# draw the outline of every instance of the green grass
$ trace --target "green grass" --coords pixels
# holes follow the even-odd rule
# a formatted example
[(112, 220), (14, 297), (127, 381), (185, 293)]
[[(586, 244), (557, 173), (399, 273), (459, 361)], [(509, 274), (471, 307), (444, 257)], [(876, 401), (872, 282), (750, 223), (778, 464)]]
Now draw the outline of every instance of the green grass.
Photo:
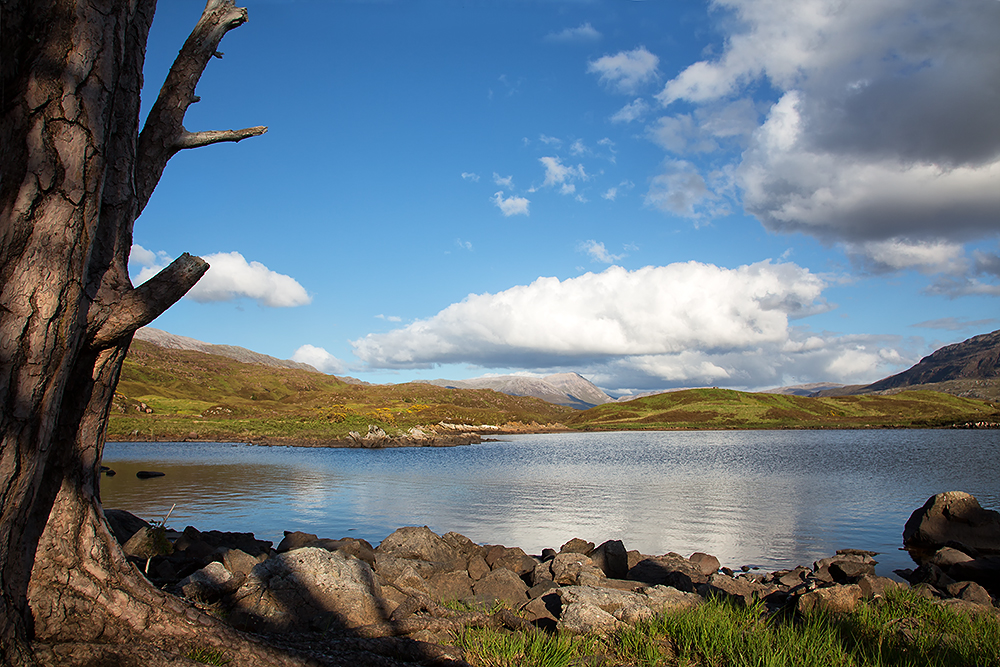
[(231, 664), (231, 660), (224, 651), (218, 649), (198, 647), (191, 650), (187, 653), (185, 657), (192, 661), (208, 665), (223, 666)]
[(970, 616), (936, 605), (902, 588), (882, 598), (864, 601), (855, 612), (847, 615), (768, 616), (761, 605), (744, 609), (724, 601), (710, 600), (696, 609), (665, 614), (603, 637), (594, 636), (576, 637), (539, 631), (513, 633), (487, 628), (466, 630), (454, 642), (466, 651), (466, 659), (476, 667), (600, 665), (739, 667), (967, 667), (1000, 665), (1000, 622), (995, 615)]

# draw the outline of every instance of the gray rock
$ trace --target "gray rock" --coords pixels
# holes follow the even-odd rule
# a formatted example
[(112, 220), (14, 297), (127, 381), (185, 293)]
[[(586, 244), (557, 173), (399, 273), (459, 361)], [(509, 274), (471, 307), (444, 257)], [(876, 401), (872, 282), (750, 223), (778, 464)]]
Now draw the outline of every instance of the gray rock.
[(948, 573), (953, 579), (973, 581), (988, 589), (994, 597), (1000, 597), (1000, 556), (985, 556), (964, 562), (954, 564), (949, 568)]
[(589, 542), (578, 538), (573, 538), (560, 547), (560, 553), (576, 553), (585, 555), (594, 550), (595, 546), (593, 542)]
[(521, 608), (525, 620), (547, 630), (555, 630), (561, 610), (561, 602), (558, 595), (553, 592), (533, 598)]
[(906, 523), (903, 532), (904, 547), (913, 550), (934, 550), (951, 542), (960, 543), (986, 554), (1000, 554), (1000, 513), (982, 508), (976, 498), (967, 493), (955, 491), (934, 495), (919, 509), (914, 512)]
[(571, 634), (586, 634), (590, 633), (605, 634), (622, 628), (624, 624), (612, 615), (596, 606), (583, 603), (578, 603), (562, 610), (557, 626), (559, 631)]
[(483, 557), (480, 555), (474, 555), (468, 560), (467, 569), (468, 575), (474, 580), (478, 580), (490, 572), (490, 568)]
[(757, 599), (762, 599), (773, 590), (762, 584), (745, 577), (734, 578), (721, 574), (716, 573), (711, 575), (707, 583), (700, 587), (705, 597), (714, 597), (729, 600), (740, 606), (751, 606)]
[(248, 575), (253, 568), (260, 562), (260, 559), (252, 556), (238, 549), (223, 549), (221, 553), (222, 559), (222, 563), (228, 571), (234, 574)]
[(510, 570), (519, 576), (532, 572), (537, 564), (536, 560), (525, 554), (523, 550), (517, 547), (490, 546), (486, 548), (485, 561), (492, 569), (504, 568)]
[(808, 614), (816, 612), (835, 613), (849, 613), (855, 610), (862, 596), (862, 591), (860, 586), (856, 584), (837, 585), (814, 590), (799, 596), (796, 607), (800, 614)]
[(395, 558), (418, 560), (433, 564), (436, 571), (450, 571), (465, 569), (467, 561), (453, 546), (425, 526), (423, 527), (405, 527), (392, 532), (375, 550), (377, 563), (380, 555), (389, 555)]
[(104, 514), (107, 521), (112, 532), (119, 544), (124, 545), (134, 535), (141, 529), (151, 527), (147, 522), (133, 514), (124, 510), (116, 509), (104, 509)]
[(956, 581), (947, 574), (939, 567), (930, 563), (925, 563), (919, 567), (910, 575), (909, 580), (911, 584), (915, 584), (922, 583), (930, 585), (938, 589), (943, 590), (949, 585)]
[(430, 592), (430, 597), (437, 602), (446, 602), (462, 600), (472, 597), (473, 593), (473, 581), (465, 571), (453, 571), (434, 575), (425, 583)]
[(369, 565), (356, 558), (318, 548), (307, 547), (273, 557), (255, 566), (234, 597), (235, 608), (232, 618), (234, 624), (255, 629), (289, 630), (309, 628), (352, 628), (384, 621), (388, 611), (378, 583)]
[(628, 554), (622, 542), (618, 540), (604, 542), (588, 554), (596, 567), (602, 570), (606, 577), (617, 579), (624, 579), (628, 571)]
[(931, 563), (945, 570), (956, 564), (963, 563), (973, 560), (971, 556), (959, 550), (946, 546), (939, 549), (929, 556), (925, 562)]
[(476, 598), (482, 601), (489, 602), (499, 600), (516, 607), (522, 604), (528, 600), (528, 588), (521, 578), (511, 571), (504, 568), (500, 568), (492, 571), (473, 584), (473, 591)]
[(907, 587), (907, 585), (889, 578), (875, 575), (863, 575), (855, 582), (861, 588), (862, 594), (865, 598), (871, 598), (883, 596), (887, 592), (894, 589)]
[(814, 563), (812, 577), (826, 583), (837, 583), (841, 584), (852, 583), (862, 575), (875, 573), (876, 562), (869, 552), (864, 552), (851, 550), (838, 552), (835, 556), (825, 558)]
[(678, 610), (690, 609), (702, 604), (704, 598), (694, 593), (681, 591), (669, 586), (657, 585), (644, 589), (643, 593), (646, 597), (644, 604), (650, 608), (654, 613), (660, 613)]
[(665, 555), (647, 559), (640, 562), (628, 572), (627, 578), (652, 585), (667, 585), (686, 592), (694, 592), (696, 585), (706, 583), (708, 579), (699, 566), (676, 553), (672, 553)]
[(127, 555), (139, 558), (148, 558), (167, 555), (173, 553), (173, 547), (166, 537), (166, 532), (164, 528), (153, 528), (147, 526), (136, 532), (123, 546), (123, 550)]
[(220, 562), (213, 562), (193, 573), (184, 579), (177, 585), (183, 595), (191, 600), (209, 601), (217, 599), (235, 591), (245, 579), (245, 575), (235, 575)]
[[(577, 552), (561, 552), (550, 561), (539, 565), (547, 566), (552, 576), (552, 581), (560, 585), (575, 585), (582, 584), (597, 585), (604, 577), (603, 571), (596, 567), (590, 558)], [(533, 577), (533, 583), (537, 583)]]
[(472, 558), (477, 555), (481, 556), (485, 550), (483, 547), (475, 543), (467, 537), (456, 532), (451, 531), (441, 536), (443, 541), (455, 550), (460, 555), (467, 560)]
[(977, 604), (992, 606), (993, 602), (989, 592), (979, 584), (969, 581), (960, 581), (946, 587), (946, 592), (953, 597)]
[(721, 564), (717, 557), (701, 552), (695, 552), (689, 559), (692, 563), (698, 567), (703, 575), (710, 576), (719, 571)]

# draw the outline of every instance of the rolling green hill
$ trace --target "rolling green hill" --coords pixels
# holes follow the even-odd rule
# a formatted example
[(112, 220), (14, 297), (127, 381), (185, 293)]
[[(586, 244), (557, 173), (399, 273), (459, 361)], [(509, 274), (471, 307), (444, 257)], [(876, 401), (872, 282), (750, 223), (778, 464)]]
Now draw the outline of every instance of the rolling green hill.
[(979, 422), (1000, 422), (1000, 410), (992, 403), (927, 391), (904, 392), (890, 396), (875, 395), (813, 398), (790, 395), (750, 393), (724, 389), (692, 389), (645, 397), (622, 403), (605, 404), (577, 414), (564, 422), (568, 427), (589, 430), (677, 429), (716, 429), (745, 428), (771, 429), (794, 428), (933, 427)]
[(421, 383), (370, 385), (302, 369), (273, 367), (191, 350), (168, 349), (137, 339), (125, 362), (108, 431), (111, 440), (193, 440), (301, 444), (327, 444), (344, 440), (351, 430), (365, 434), (373, 424), (393, 437), (413, 427), (445, 423), (496, 426), (507, 432), (571, 429), (582, 430), (748, 429), (906, 427), (933, 427), (980, 422), (1000, 423), (1000, 411), (994, 403), (928, 391), (909, 391), (896, 394), (811, 398), (792, 395), (749, 393), (723, 389), (695, 389), (654, 395), (625, 402), (603, 404), (583, 412), (530, 397), (512, 396), (488, 389), (457, 389)]
[(508, 425), (512, 431), (527, 425), (556, 424), (577, 411), (534, 398), (509, 396), (485, 389), (452, 389), (425, 384), (369, 385), (348, 382), (317, 372), (244, 363), (226, 357), (189, 350), (166, 349), (138, 339), (133, 343), (124, 364), (109, 425), (109, 439), (196, 440), (238, 441), (287, 440), (317, 443), (344, 439), (350, 431), (367, 432), (369, 425), (377, 425), (393, 436), (413, 426), (442, 423)]

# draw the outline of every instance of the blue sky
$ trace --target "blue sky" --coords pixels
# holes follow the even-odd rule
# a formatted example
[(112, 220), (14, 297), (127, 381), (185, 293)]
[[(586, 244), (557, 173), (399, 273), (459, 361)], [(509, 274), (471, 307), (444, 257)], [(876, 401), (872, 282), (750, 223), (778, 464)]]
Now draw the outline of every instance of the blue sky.
[[(151, 325), (176, 334), (309, 362), (322, 370), (375, 382), (470, 378), (492, 373), (578, 372), (607, 390), (622, 392), (705, 385), (750, 389), (819, 381), (867, 383), (903, 369), (939, 346), (1000, 328), (1000, 51), (994, 30), (1000, 21), (998, 0), (727, 0), (716, 2), (600, 0), (393, 1), (248, 0), (249, 22), (228, 34), (202, 78), (185, 124), (190, 131), (268, 125), (265, 136), (181, 152), (173, 158), (136, 227), (130, 269), (137, 284), (184, 251), (206, 257), (213, 267), (193, 291)], [(195, 0), (160, 1), (147, 50), (143, 107), (148, 110), (173, 58), (205, 6)]]

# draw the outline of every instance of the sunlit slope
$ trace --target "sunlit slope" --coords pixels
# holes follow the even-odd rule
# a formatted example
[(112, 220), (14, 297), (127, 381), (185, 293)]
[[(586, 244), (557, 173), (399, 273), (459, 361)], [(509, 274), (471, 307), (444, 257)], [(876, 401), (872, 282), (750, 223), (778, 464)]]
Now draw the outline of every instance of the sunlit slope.
[(927, 391), (904, 392), (890, 396), (873, 395), (814, 398), (786, 395), (741, 392), (723, 389), (693, 389), (646, 397), (627, 402), (602, 405), (577, 414), (564, 422), (569, 427), (591, 430), (773, 428), (929, 427), (987, 421), (1000, 421), (1000, 412), (993, 403)]
[(500, 425), (510, 422), (546, 424), (560, 422), (577, 411), (534, 398), (509, 396), (489, 390), (451, 389), (424, 384), (370, 385), (346, 382), (333, 376), (302, 370), (262, 366), (195, 351), (166, 349), (141, 341), (135, 341), (125, 362), (109, 426), (110, 439), (137, 437), (161, 439), (240, 440), (280, 437), (320, 441), (345, 437), (350, 430), (365, 433), (373, 423), (392, 435), (418, 425), (435, 424), (441, 422)]

